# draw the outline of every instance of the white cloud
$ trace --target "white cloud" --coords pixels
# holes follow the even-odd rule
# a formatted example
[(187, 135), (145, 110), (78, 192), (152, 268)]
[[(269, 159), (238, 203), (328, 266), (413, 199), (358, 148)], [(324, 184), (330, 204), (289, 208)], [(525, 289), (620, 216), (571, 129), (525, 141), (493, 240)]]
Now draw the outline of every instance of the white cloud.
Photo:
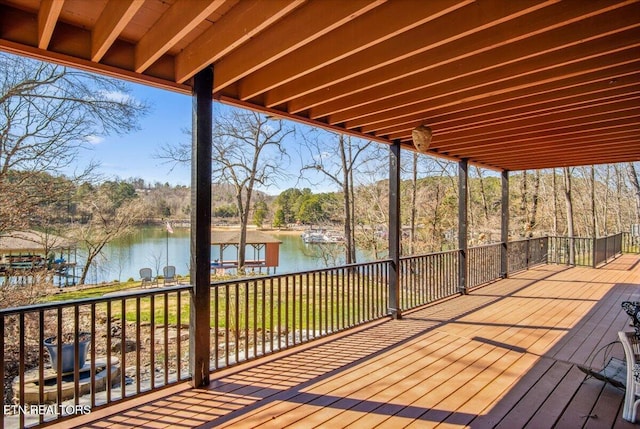
[(100, 93), (102, 97), (108, 100), (116, 102), (127, 102), (131, 100), (131, 96), (128, 94), (123, 92), (117, 91), (104, 91), (103, 89)]
[(85, 137), (86, 142), (92, 145), (97, 145), (101, 144), (104, 140), (104, 138), (98, 136), (92, 135)]

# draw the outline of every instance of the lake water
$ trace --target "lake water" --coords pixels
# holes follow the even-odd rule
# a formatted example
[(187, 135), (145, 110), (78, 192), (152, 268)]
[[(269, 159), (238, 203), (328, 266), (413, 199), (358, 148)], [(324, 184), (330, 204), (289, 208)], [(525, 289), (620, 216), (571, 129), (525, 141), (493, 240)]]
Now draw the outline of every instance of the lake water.
[[(125, 281), (130, 278), (139, 279), (139, 269), (146, 267), (151, 268), (156, 276), (167, 265), (174, 265), (178, 275), (185, 275), (189, 272), (190, 256), (190, 232), (188, 228), (174, 228), (174, 234), (168, 234), (163, 226), (141, 228), (129, 236), (111, 243), (104, 248), (103, 254), (91, 269), (87, 277), (86, 283), (97, 283), (115, 280)], [(326, 253), (319, 252), (319, 246), (312, 244), (305, 244), (299, 234), (285, 234), (274, 232), (268, 234), (282, 241), (280, 248), (279, 266), (276, 270), (277, 273), (287, 273), (322, 268), (344, 263), (343, 256), (327, 257)], [(234, 247), (225, 249), (225, 260), (237, 259), (233, 256)], [(252, 247), (247, 247), (246, 259), (258, 259), (258, 255), (254, 255)], [(220, 258), (218, 246), (212, 246), (212, 260)], [(370, 260), (365, 253), (358, 252), (358, 262)], [(82, 266), (82, 255), (78, 254), (78, 267)], [(333, 246), (336, 254), (340, 252), (341, 247)], [(264, 258), (264, 253), (260, 253), (260, 258)], [(75, 275), (80, 275), (80, 267)], [(266, 273), (264, 267), (261, 272)]]

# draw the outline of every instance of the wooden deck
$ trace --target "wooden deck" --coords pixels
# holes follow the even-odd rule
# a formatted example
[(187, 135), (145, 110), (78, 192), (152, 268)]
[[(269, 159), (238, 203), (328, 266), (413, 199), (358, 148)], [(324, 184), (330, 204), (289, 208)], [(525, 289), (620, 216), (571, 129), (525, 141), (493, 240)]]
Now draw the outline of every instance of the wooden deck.
[(587, 364), (600, 369), (610, 356), (624, 357), (620, 344), (605, 347), (617, 339), (617, 331), (631, 328), (619, 302), (626, 300), (640, 300), (640, 262), (636, 256), (626, 255), (602, 269), (543, 266), (476, 290), (470, 294), (405, 314), (402, 321), (384, 320), (308, 345), (216, 373), (209, 389), (190, 389), (185, 385), (176, 386), (64, 422), (59, 427), (126, 428), (201, 427), (398, 428), (403, 427), (540, 428), (547, 427), (572, 428), (635, 427), (621, 418), (624, 391), (587, 376), (575, 366)]

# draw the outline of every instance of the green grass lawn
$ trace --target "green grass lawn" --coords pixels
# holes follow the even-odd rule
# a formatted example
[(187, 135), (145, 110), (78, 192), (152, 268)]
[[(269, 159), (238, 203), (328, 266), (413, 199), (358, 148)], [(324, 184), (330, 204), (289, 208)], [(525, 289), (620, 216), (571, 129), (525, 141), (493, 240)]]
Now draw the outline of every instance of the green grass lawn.
[[(336, 278), (330, 285), (316, 281), (297, 278), (289, 284), (288, 292), (281, 284), (279, 295), (277, 284), (259, 280), (226, 287), (212, 288), (210, 307), (211, 313), (210, 326), (220, 329), (241, 330), (260, 329), (271, 332), (286, 323), (289, 329), (324, 329), (328, 321), (333, 321), (332, 326), (344, 327), (342, 322), (349, 325), (364, 317), (364, 277), (361, 289), (345, 285), (349, 280)], [(104, 302), (96, 305), (96, 311), (105, 316), (109, 305), (112, 320), (122, 319), (123, 312), (128, 322), (150, 323), (152, 319), (156, 326), (167, 325), (188, 324), (190, 310), (189, 293), (185, 291), (181, 292), (180, 305), (178, 309), (178, 292), (148, 296), (126, 298), (123, 303), (123, 299), (115, 299), (109, 304)], [(140, 282), (136, 281), (94, 287), (78, 290), (64, 292), (46, 297), (42, 302), (69, 301), (102, 296), (109, 293), (140, 289)], [(381, 295), (376, 299), (372, 296), (367, 299), (367, 307), (379, 307), (384, 304), (376, 301), (386, 299)], [(153, 288), (154, 292), (162, 289)], [(165, 296), (167, 300), (165, 313)]]

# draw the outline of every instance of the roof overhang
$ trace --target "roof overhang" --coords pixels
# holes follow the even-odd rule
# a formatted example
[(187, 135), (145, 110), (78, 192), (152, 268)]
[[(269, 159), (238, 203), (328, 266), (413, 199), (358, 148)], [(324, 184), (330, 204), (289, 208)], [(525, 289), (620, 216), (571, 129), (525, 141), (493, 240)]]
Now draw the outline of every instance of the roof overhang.
[(203, 68), (214, 65), (214, 98), (223, 102), (386, 143), (398, 142), (412, 150), (411, 131), (423, 123), (434, 131), (429, 153), (498, 169), (519, 170), (640, 160), (640, 6), (637, 1), (608, 0), (588, 1), (352, 0), (118, 0), (0, 0), (0, 49), (184, 93), (191, 93), (191, 78)]

